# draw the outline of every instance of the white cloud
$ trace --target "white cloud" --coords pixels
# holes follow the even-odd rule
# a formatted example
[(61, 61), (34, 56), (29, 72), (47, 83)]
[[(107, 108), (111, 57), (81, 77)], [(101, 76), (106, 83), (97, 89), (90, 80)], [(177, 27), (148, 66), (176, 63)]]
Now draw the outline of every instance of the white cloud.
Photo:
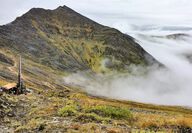
[(119, 73), (115, 72), (110, 75), (95, 75), (94, 78), (90, 78), (86, 73), (82, 72), (74, 74), (63, 78), (66, 83), (80, 87), (90, 94), (103, 96), (122, 99), (155, 104), (170, 105), (187, 106), (192, 107), (191, 99), (192, 89), (191, 90), (192, 82), (191, 83), (192, 76), (192, 65), (189, 60), (183, 56), (183, 54), (192, 53), (192, 46), (191, 44), (192, 40), (188, 39), (184, 41), (177, 41), (168, 39), (145, 36), (145, 38), (137, 37), (141, 45), (149, 52), (160, 61), (167, 66), (168, 69), (160, 69), (154, 66), (147, 68), (147, 69), (140, 66), (131, 66), (128, 68), (132, 70), (132, 74), (128, 73)]

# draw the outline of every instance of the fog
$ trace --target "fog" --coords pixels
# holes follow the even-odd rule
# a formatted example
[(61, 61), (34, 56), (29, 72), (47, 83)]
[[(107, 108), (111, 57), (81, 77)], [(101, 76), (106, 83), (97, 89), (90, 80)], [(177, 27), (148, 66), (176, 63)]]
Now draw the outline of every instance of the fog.
[(141, 35), (135, 35), (135, 37), (141, 45), (159, 61), (163, 63), (166, 67), (166, 69), (160, 68), (155, 65), (146, 68), (139, 66), (130, 66), (126, 69), (130, 72), (120, 73), (114, 72), (111, 74), (97, 74), (90, 76), (89, 72), (80, 72), (64, 77), (64, 81), (68, 84), (82, 88), (85, 91), (93, 95), (102, 96), (121, 99), (154, 104), (165, 105), (169, 105), (188, 106), (192, 107), (192, 100), (191, 96), (192, 92), (191, 85), (192, 87), (192, 65), (189, 60), (185, 55), (192, 53), (192, 47), (190, 38), (184, 38), (184, 40), (175, 40), (163, 38), (153, 37)]
[[(139, 8), (137, 5), (142, 5), (142, 2), (135, 1), (131, 3), (136, 6), (135, 8), (122, 8), (125, 6), (121, 6), (122, 10), (119, 8), (115, 8), (115, 5), (111, 4), (115, 11), (111, 11), (111, 8), (104, 10), (101, 10), (97, 13), (88, 14), (91, 18), (101, 23), (118, 29), (124, 33), (133, 36), (140, 45), (157, 60), (165, 65), (166, 69), (161, 69), (155, 65), (145, 68), (138, 66), (129, 66), (127, 69), (131, 70), (131, 73), (126, 72), (122, 73), (113, 72), (112, 74), (98, 74), (91, 76), (86, 72), (81, 72), (75, 73), (64, 78), (65, 83), (79, 87), (90, 94), (95, 95), (121, 99), (153, 104), (164, 105), (170, 105), (187, 106), (192, 107), (192, 96), (191, 98), (192, 90), (192, 58), (188, 58), (187, 56), (191, 57), (192, 53), (192, 26), (190, 12), (187, 12), (187, 7), (192, 7), (191, 3), (187, 1), (182, 1), (172, 0), (166, 3), (164, 0), (161, 2), (156, 2), (160, 5), (157, 6), (154, 1), (149, 0), (145, 0), (143, 7)], [(179, 32), (188, 35), (186, 36), (180, 36), (176, 39), (166, 38), (167, 35), (178, 34)], [(144, 4), (146, 2), (152, 2), (148, 6)], [(103, 11), (103, 14), (99, 13)], [(99, 16), (105, 16), (100, 18)], [(184, 6), (179, 6), (180, 4)]]

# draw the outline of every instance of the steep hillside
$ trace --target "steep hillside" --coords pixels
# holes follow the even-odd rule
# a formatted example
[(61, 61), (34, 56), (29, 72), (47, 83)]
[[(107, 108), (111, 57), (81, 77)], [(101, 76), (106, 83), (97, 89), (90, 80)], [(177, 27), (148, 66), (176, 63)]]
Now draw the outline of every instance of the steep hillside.
[(190, 132), (192, 129), (192, 110), (186, 109), (179, 107), (171, 107), (150, 105), (138, 103), (91, 96), (80, 91), (79, 88), (74, 88), (63, 83), (63, 77), (77, 71), (88, 71), (91, 73), (107, 73), (113, 71), (124, 71), (126, 66), (132, 65), (138, 65), (147, 66), (152, 64), (148, 60), (154, 63), (160, 64), (137, 44), (132, 37), (124, 34), (115, 29), (101, 25), (79, 14), (68, 7), (64, 6), (53, 10), (48, 10), (37, 8), (32, 9), (28, 12), (11, 23), (0, 27), (0, 86), (4, 85), (8, 83), (17, 81), (18, 59), (19, 55), (22, 54), (22, 77), (27, 88), (35, 91), (26, 95), (17, 95), (0, 94), (0, 132), (51, 132), (106, 132), (110, 133), (145, 132), (153, 132), (160, 131), (169, 132), (173, 131), (177, 132)]
[(98, 72), (105, 71), (100, 69), (101, 63), (105, 58), (109, 58), (110, 62), (109, 65), (105, 65), (109, 68), (118, 70), (123, 69), (125, 65), (136, 64), (147, 64), (147, 60), (145, 59), (145, 55), (148, 55), (134, 40), (133, 38), (118, 31), (118, 30), (101, 25), (79, 14), (68, 7), (64, 6), (65, 7), (60, 7), (54, 10), (48, 10), (37, 8), (31, 9), (29, 12), (18, 18), (13, 22), (7, 25), (0, 27), (0, 45), (1, 49), (5, 49), (17, 55), (22, 52), (23, 57), (32, 61), (39, 64), (45, 65), (55, 70), (59, 70), (64, 71), (71, 72), (79, 70), (86, 70), (90, 69), (94, 72)]
[(0, 72), (0, 77), (8, 80), (12, 80), (16, 78), (17, 70), (17, 59), (19, 54), (22, 54), (24, 74), (23, 79), (30, 84), (42, 85), (51, 88), (56, 84), (60, 84), (61, 77), (72, 72), (84, 70), (96, 73), (104, 73), (112, 70), (123, 71), (125, 66), (133, 64), (147, 65), (150, 63), (146, 60), (152, 60), (156, 63), (158, 62), (152, 57), (137, 44), (132, 37), (124, 34), (115, 29), (101, 25), (85, 17), (65, 6), (52, 10), (47, 10), (38, 8), (34, 8), (11, 23), (0, 27), (0, 67), (2, 68)]

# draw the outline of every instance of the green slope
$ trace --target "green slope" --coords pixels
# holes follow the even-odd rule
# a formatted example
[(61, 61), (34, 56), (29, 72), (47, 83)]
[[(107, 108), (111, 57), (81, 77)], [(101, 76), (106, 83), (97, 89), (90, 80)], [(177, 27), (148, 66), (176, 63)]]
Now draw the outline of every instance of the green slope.
[[(39, 80), (47, 82), (58, 80), (58, 76), (69, 73), (84, 70), (96, 73), (103, 73), (115, 70), (120, 71), (124, 70), (125, 66), (133, 64), (138, 65), (149, 65), (145, 57), (153, 59), (155, 63), (159, 63), (154, 59), (140, 46), (135, 42), (133, 38), (115, 29), (101, 25), (85, 17), (65, 6), (52, 10), (47, 10), (38, 8), (34, 8), (11, 23), (0, 27), (0, 52), (3, 57), (11, 60), (12, 64), (7, 64), (5, 60), (0, 60), (1, 67), (5, 67), (5, 64), (12, 65), (17, 62), (17, 58), (20, 52), (23, 58), (24, 74), (28, 79), (32, 83), (38, 83)], [(10, 71), (6, 70), (7, 75), (11, 75)], [(9, 76), (4, 75), (4, 78), (8, 78), (12, 80)], [(0, 72), (0, 76), (3, 77), (4, 72)], [(102, 63), (102, 62), (104, 62), (104, 68)], [(36, 82), (35, 79), (39, 79)]]

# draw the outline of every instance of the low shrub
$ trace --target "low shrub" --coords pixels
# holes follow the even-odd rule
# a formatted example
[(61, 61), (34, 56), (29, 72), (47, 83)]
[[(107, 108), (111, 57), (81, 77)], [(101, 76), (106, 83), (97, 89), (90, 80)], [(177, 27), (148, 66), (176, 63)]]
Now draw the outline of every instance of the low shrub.
[(90, 107), (85, 111), (91, 113), (91, 112), (95, 113), (104, 117), (108, 117), (119, 120), (126, 120), (130, 122), (134, 121), (133, 120), (133, 117), (131, 113), (128, 109), (122, 108), (113, 107), (109, 106), (92, 106), (94, 107)]
[(72, 116), (76, 114), (78, 109), (78, 106), (76, 105), (66, 105), (66, 106), (60, 109), (59, 111), (59, 115), (64, 117), (68, 116)]
[(45, 128), (46, 124), (40, 124), (39, 129), (39, 131), (43, 131)]
[(80, 113), (75, 117), (74, 121), (80, 121), (84, 123), (94, 122), (92, 121), (97, 122), (99, 123), (103, 121), (109, 122), (112, 120), (109, 118), (105, 118), (101, 117), (94, 113)]

